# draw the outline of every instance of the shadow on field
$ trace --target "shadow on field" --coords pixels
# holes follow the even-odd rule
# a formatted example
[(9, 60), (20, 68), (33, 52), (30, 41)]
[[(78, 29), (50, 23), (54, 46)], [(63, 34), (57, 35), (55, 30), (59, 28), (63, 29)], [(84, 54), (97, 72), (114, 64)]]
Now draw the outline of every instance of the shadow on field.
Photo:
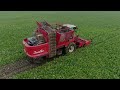
[[(60, 57), (68, 55), (69, 54), (62, 54), (64, 55), (57, 56), (50, 58), (45, 58), (42, 60), (40, 60), (40, 63), (34, 65), (36, 65), (41, 66), (49, 62), (51, 62), (55, 60)], [(29, 60), (30, 58), (26, 56), (26, 57), (23, 58), (26, 59), (27, 62), (31, 64), (35, 64), (34, 63), (30, 63)]]

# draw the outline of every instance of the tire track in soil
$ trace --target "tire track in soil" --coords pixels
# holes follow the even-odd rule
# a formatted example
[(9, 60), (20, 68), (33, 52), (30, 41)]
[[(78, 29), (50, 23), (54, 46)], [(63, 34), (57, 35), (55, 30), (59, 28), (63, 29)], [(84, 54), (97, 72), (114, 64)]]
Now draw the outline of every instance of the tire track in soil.
[[(93, 44), (95, 46), (100, 44), (104, 42), (105, 44), (105, 42), (110, 40), (116, 37), (120, 36), (119, 33), (118, 35), (114, 35), (111, 37), (106, 37), (106, 39)], [(95, 38), (101, 36), (102, 35), (102, 36), (106, 34), (104, 33), (102, 34), (96, 35), (95, 36), (91, 38), (91, 42), (94, 41)], [(114, 32), (115, 33), (120, 30), (120, 28), (118, 28), (114, 29), (112, 32), (108, 33), (110, 34)]]
[[(95, 46), (99, 45), (103, 43), (107, 43), (106, 42), (111, 40), (115, 38), (120, 36), (120, 35), (116, 35), (116, 36), (106, 38), (106, 40), (103, 40), (93, 44)], [(112, 42), (111, 41), (111, 43), (112, 43)]]
[(8, 64), (0, 68), (0, 79), (10, 79), (13, 75), (24, 71), (29, 70), (38, 66), (40, 65), (36, 64), (31, 64), (25, 60), (20, 60), (16, 62), (11, 64)]

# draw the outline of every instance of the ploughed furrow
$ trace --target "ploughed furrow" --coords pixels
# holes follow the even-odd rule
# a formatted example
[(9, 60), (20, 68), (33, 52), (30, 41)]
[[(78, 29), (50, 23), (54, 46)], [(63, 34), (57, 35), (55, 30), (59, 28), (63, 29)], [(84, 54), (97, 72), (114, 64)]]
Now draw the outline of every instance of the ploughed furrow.
[(0, 79), (7, 79), (11, 78), (12, 75), (25, 71), (36, 67), (39, 65), (35, 64), (31, 64), (25, 60), (20, 60), (16, 62), (11, 64), (6, 65), (0, 68)]

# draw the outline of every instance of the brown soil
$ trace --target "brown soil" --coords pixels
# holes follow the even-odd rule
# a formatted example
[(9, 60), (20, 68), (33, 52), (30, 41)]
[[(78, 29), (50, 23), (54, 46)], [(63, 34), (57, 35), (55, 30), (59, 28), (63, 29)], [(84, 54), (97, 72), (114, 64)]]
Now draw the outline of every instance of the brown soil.
[(29, 70), (38, 66), (37, 64), (32, 64), (28, 62), (25, 60), (20, 60), (16, 62), (11, 64), (8, 64), (0, 68), (0, 79), (10, 79), (13, 75), (24, 71)]

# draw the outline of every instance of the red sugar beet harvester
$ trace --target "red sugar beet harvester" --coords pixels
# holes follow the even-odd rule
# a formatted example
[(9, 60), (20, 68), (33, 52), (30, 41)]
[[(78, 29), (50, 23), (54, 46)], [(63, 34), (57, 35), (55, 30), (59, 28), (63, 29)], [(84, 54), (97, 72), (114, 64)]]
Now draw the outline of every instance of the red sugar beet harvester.
[(37, 28), (34, 33), (32, 37), (26, 38), (23, 40), (24, 51), (28, 57), (30, 57), (29, 61), (32, 63), (41, 63), (39, 62), (45, 58), (51, 58), (55, 56), (69, 53), (73, 52), (77, 48), (89, 45), (91, 42), (90, 40), (86, 40), (79, 37), (77, 36), (79, 35), (75, 35), (75, 31), (77, 28), (77, 26), (70, 24), (60, 24), (62, 25), (58, 24), (50, 25), (48, 22), (45, 21), (41, 22), (37, 22), (38, 27)]

